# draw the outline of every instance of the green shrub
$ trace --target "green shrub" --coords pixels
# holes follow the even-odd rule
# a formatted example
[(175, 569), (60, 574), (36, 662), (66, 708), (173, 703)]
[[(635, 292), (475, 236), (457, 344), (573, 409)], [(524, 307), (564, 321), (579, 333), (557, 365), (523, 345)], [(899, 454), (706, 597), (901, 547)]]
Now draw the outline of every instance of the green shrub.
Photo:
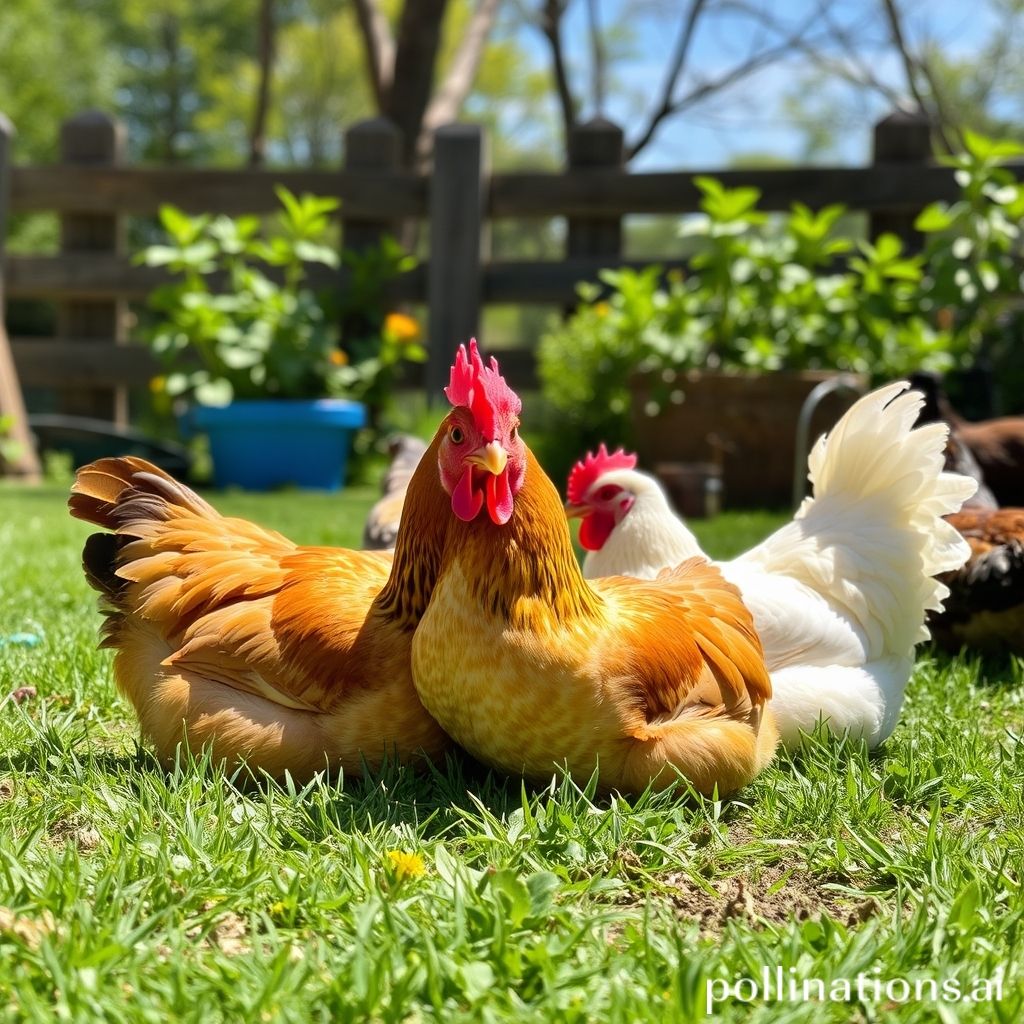
[(899, 238), (885, 234), (873, 242), (837, 235), (836, 226), (845, 209), (835, 205), (816, 212), (796, 203), (788, 214), (771, 217), (756, 208), (760, 195), (755, 188), (726, 189), (712, 178), (698, 178), (702, 212), (682, 225), (695, 248), (687, 273), (662, 274), (661, 268), (602, 271), (599, 281), (579, 285), (580, 306), (566, 322), (554, 325), (541, 340), (538, 363), (544, 393), (560, 424), (545, 455), (558, 468), (599, 440), (630, 443), (630, 376), (651, 371), (663, 384), (648, 412), (654, 415), (678, 388), (675, 376), (688, 370), (751, 371), (834, 369), (864, 373), (876, 380), (890, 379), (920, 368), (945, 370), (970, 363), (994, 337), (1005, 308), (1019, 293), (1019, 227), (1024, 214), (1024, 192), (1000, 162), (1023, 151), (1018, 146), (967, 134), (967, 153), (952, 159), (963, 194), (955, 204), (934, 204), (921, 213), (916, 226), (930, 235), (922, 255), (906, 256)]
[[(387, 400), (394, 371), (402, 359), (421, 361), (426, 354), (400, 314), (388, 314), (384, 286), (415, 263), (392, 238), (367, 252), (338, 254), (327, 242), (331, 213), (338, 208), (337, 200), (306, 195), (297, 198), (284, 188), (276, 189), (283, 208), (266, 231), (260, 217), (190, 216), (171, 206), (161, 207), (160, 216), (169, 243), (147, 247), (137, 259), (150, 266), (166, 266), (176, 278), (153, 292), (148, 303), (160, 318), (147, 334), (166, 371), (154, 390), (166, 400), (185, 398), (209, 405), (224, 405), (234, 399), (347, 397), (367, 401), (376, 413)], [(316, 291), (308, 284), (308, 267), (313, 263), (337, 268), (340, 258), (349, 271), (347, 288)]]

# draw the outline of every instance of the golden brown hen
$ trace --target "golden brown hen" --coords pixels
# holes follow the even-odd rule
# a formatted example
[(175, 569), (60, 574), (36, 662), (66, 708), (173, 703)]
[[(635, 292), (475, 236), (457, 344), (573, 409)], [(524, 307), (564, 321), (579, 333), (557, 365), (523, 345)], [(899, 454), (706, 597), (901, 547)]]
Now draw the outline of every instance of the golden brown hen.
[[(564, 763), (576, 778), (586, 779), (599, 764), (601, 787), (632, 791), (674, 785), (680, 772), (701, 793), (730, 793), (751, 780), (772, 757), (778, 736), (765, 703), (772, 693), (761, 646), (739, 592), (712, 566), (696, 558), (650, 582), (622, 577), (586, 582), (577, 563), (558, 493), (518, 435), (519, 400), (500, 376), (496, 361), (485, 367), (473, 342), (468, 355), (462, 349), (446, 393), (455, 407), (440, 427), (436, 463), (454, 511), (433, 596), (413, 641), (413, 675), (423, 702), (453, 738), (481, 760), (500, 769), (543, 780)], [(408, 536), (403, 530), (395, 554), (401, 559)]]
[(83, 557), (87, 579), (103, 595), (103, 646), (115, 648), (115, 681), (134, 706), (143, 732), (165, 764), (173, 761), (178, 743), (211, 748), (214, 760), (305, 780), (319, 770), (339, 768), (354, 774), (390, 755), (405, 760), (442, 755), (451, 742), (421, 705), (410, 678), (410, 649), (413, 632), (430, 596), (449, 512), (435, 471), (427, 470), (409, 485), (405, 554), (393, 564), (389, 554), (297, 546), (279, 534), (240, 519), (223, 517), (192, 491), (141, 458), (102, 459), (79, 470), (69, 502), (71, 514), (112, 532), (89, 536)]

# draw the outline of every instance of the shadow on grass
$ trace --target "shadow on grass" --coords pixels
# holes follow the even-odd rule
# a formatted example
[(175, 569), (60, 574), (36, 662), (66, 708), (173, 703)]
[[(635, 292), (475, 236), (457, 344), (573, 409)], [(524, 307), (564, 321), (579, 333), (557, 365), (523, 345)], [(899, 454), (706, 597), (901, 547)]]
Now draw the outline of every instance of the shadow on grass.
[(925, 648), (934, 664), (934, 670), (945, 674), (969, 677), (978, 687), (996, 690), (1016, 689), (1024, 686), (1024, 658), (1007, 652), (980, 652), (965, 648), (955, 654), (945, 651), (933, 645)]

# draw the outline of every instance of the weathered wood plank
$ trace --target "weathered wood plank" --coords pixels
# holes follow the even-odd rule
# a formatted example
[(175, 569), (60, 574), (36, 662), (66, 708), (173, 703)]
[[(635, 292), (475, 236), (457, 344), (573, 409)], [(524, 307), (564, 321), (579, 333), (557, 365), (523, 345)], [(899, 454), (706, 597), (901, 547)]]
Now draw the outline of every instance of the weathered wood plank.
[(481, 252), (486, 243), (486, 228), (483, 212), (483, 140), (480, 126), (454, 123), (440, 128), (435, 135), (433, 176), (431, 182), (430, 215), (429, 320), (426, 383), (428, 396), (437, 395), (448, 380), (448, 373), (455, 348), (477, 334), (480, 316), (481, 278)]
[[(568, 136), (568, 161), (570, 170), (586, 175), (623, 171), (624, 149), (623, 131), (618, 125), (599, 117), (573, 127)], [(569, 218), (566, 243), (567, 257), (593, 257), (617, 260), (622, 252), (622, 219), (617, 213), (611, 215)]]
[[(142, 299), (156, 287), (173, 279), (165, 268), (134, 265), (127, 257), (85, 253), (67, 253), (57, 256), (11, 256), (6, 261), (6, 278), (10, 295), (20, 298), (40, 298), (49, 299), (123, 296), (132, 299)], [(425, 301), (426, 264), (396, 278), (391, 287), (394, 301)], [(312, 288), (346, 287), (349, 275), (347, 269), (333, 270), (320, 264), (309, 266), (309, 282)], [(276, 267), (266, 270), (271, 278), (280, 280), (280, 272)]]
[(483, 267), (483, 300), (488, 303), (532, 303), (564, 306), (573, 304), (577, 301), (576, 284), (585, 281), (597, 281), (599, 272), (607, 267), (639, 269), (657, 262), (665, 273), (674, 270), (685, 270), (686, 262), (682, 260), (611, 260), (599, 257), (578, 257), (557, 262), (495, 261)]
[[(921, 112), (898, 110), (883, 119), (874, 125), (872, 162), (889, 167), (907, 165), (909, 169), (918, 170), (928, 162), (932, 151), (931, 121)], [(869, 233), (873, 240), (885, 232), (899, 236), (907, 252), (919, 252), (923, 245), (923, 235), (914, 229), (914, 221), (925, 203), (919, 202), (914, 208), (895, 210), (873, 210), (870, 218)]]
[[(123, 124), (105, 113), (85, 112), (62, 122), (60, 133), (61, 155), (65, 163), (89, 166), (115, 166), (121, 163), (127, 151), (127, 137)], [(57, 307), (57, 334), (69, 338), (113, 339), (123, 345), (127, 340), (127, 305), (123, 295), (73, 295), (62, 298)], [(75, 211), (61, 213), (60, 234), (62, 252), (86, 253), (117, 258), (124, 255), (126, 248), (125, 220), (117, 213)], [(129, 414), (127, 388), (120, 387), (62, 389), (58, 398), (61, 413), (109, 420), (122, 428), (127, 426)]]
[[(386, 118), (380, 117), (362, 121), (352, 126), (345, 134), (345, 167), (342, 176), (353, 175), (374, 180), (386, 179), (400, 171), (401, 137), (398, 128)], [(353, 216), (353, 204), (346, 202), (341, 209), (342, 227), (342, 246), (353, 251), (361, 251), (378, 245), (384, 234), (397, 235), (398, 223), (394, 218), (394, 204), (389, 204), (386, 217), (375, 219)], [(422, 214), (422, 208), (415, 212)]]
[[(123, 385), (130, 387), (144, 386), (161, 373), (160, 364), (149, 348), (140, 344), (115, 345), (113, 341), (100, 341), (84, 339), (12, 338), (10, 348), (21, 378), (27, 384), (38, 387), (83, 387)], [(525, 348), (494, 352), (500, 361), (503, 373), (513, 387), (536, 387), (536, 356), (534, 350)], [(426, 368), (421, 364), (406, 364), (401, 371), (403, 386), (423, 386)]]
[(206, 212), (231, 214), (272, 212), (280, 207), (273, 188), (279, 183), (296, 193), (308, 192), (341, 198), (345, 218), (353, 221), (423, 216), (426, 208), (427, 179), (408, 172), (371, 173), (355, 171), (295, 171), (264, 169), (224, 170), (53, 165), (13, 167), (11, 178), (12, 209), (16, 212), (57, 211), (139, 215), (155, 214), (161, 204), (170, 203), (192, 213)]
[(12, 338), (11, 348), (18, 371), (25, 384), (40, 387), (107, 388), (118, 386), (143, 386), (160, 373), (160, 365), (148, 347), (134, 344), (118, 344), (111, 340), (82, 339)]
[[(491, 176), (487, 208), (489, 217), (584, 217), (638, 214), (674, 214), (697, 211), (700, 195), (693, 178), (702, 175), (714, 177), (728, 187), (753, 186), (762, 192), (760, 207), (767, 210), (787, 210), (795, 200), (816, 209), (837, 202), (856, 210), (912, 210), (938, 200), (954, 201), (960, 194), (949, 167), (881, 163), (871, 167), (807, 167), (772, 170), (718, 170), (654, 173), (625, 173), (614, 171), (569, 171), (562, 173), (504, 173)], [(1024, 180), (1024, 162), (1007, 165), (1019, 180)]]
[[(683, 213), (697, 210), (700, 194), (692, 179), (703, 174), (717, 178), (729, 187), (748, 185), (761, 189), (763, 209), (784, 210), (797, 200), (815, 208), (838, 202), (858, 210), (894, 210), (915, 208), (933, 201), (955, 199), (959, 193), (951, 169), (939, 166), (919, 167), (890, 162), (868, 167), (809, 167), (763, 170), (705, 170), (681, 172), (631, 173), (616, 171), (521, 172), (493, 174), (489, 180), (487, 209), (490, 217), (573, 216), (585, 217)], [(294, 191), (336, 196), (343, 201), (345, 219), (377, 221), (424, 216), (428, 200), (427, 178), (408, 172), (371, 173), (351, 171), (225, 170), (49, 165), (11, 168), (11, 206), (13, 213), (46, 210), (142, 215), (155, 213), (161, 203), (170, 202), (191, 212), (260, 213), (277, 209), (274, 185), (279, 183)], [(1019, 180), (1024, 180), (1024, 162), (1007, 165)]]

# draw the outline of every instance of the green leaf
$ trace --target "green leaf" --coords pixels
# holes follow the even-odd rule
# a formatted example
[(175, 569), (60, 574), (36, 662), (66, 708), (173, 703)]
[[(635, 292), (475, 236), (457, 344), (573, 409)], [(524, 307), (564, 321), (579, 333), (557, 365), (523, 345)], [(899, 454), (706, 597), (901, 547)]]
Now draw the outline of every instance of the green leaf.
[(977, 926), (976, 915), (981, 902), (981, 889), (977, 879), (973, 879), (959, 894), (950, 908), (948, 922), (965, 931), (973, 931)]
[(954, 223), (954, 219), (945, 205), (940, 203), (933, 203), (923, 210), (916, 219), (914, 225), (917, 230), (927, 233), (943, 231), (950, 227)]
[(1024, 145), (1010, 140), (1001, 140), (997, 141), (966, 128), (963, 132), (965, 147), (970, 154), (978, 160), (986, 162), (1024, 155)]
[(209, 221), (208, 217), (204, 216), (192, 218), (176, 207), (170, 204), (164, 204), (159, 207), (159, 218), (162, 226), (179, 246), (187, 246), (196, 240), (205, 228)]
[(531, 900), (531, 914), (535, 917), (540, 917), (546, 914), (554, 901), (554, 895), (561, 883), (557, 875), (551, 872), (536, 872), (527, 879), (526, 884)]

